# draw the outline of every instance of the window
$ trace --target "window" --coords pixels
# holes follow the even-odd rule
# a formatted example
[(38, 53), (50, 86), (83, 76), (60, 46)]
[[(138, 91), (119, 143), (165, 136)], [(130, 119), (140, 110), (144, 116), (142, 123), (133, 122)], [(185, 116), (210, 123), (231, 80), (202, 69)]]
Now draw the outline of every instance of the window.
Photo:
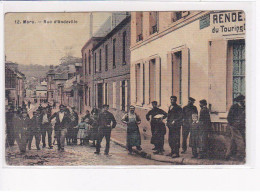
[(108, 69), (108, 45), (106, 45), (105, 48), (105, 71), (109, 70)]
[(85, 87), (85, 105), (88, 105), (88, 87)]
[(94, 68), (95, 74), (97, 72), (96, 61), (96, 52), (94, 55)]
[(84, 67), (85, 70), (85, 76), (87, 73), (87, 57), (85, 52), (85, 58), (84, 56), (85, 61), (85, 65), (84, 66), (85, 68)]
[(111, 107), (116, 108), (116, 82), (113, 82), (113, 106)]
[(123, 32), (123, 42), (122, 57), (122, 62), (124, 66), (126, 63), (126, 32)]
[(237, 96), (241, 94), (245, 95), (245, 45), (244, 41), (234, 41), (233, 44), (233, 99), (237, 97)]
[(136, 12), (136, 42), (138, 42), (142, 40), (143, 40), (142, 29), (143, 31), (143, 12)]
[(89, 74), (91, 74), (91, 51), (89, 49), (89, 57), (88, 55), (89, 59)]
[(178, 97), (177, 102), (180, 104), (182, 104), (182, 53), (180, 50), (179, 52), (175, 52), (172, 56), (172, 75), (173, 79), (171, 80), (173, 81), (172, 86), (173, 87), (172, 90), (173, 91), (172, 94)]
[(91, 87), (89, 87), (88, 92), (89, 93), (88, 98), (89, 102), (89, 106), (91, 106)]
[(178, 20), (181, 20), (179, 19), (187, 17), (190, 13), (189, 11), (176, 11), (178, 12), (173, 12), (172, 15), (172, 21), (175, 22)]
[(155, 101), (156, 99), (156, 63), (155, 59), (153, 59), (150, 61), (149, 68), (149, 95), (150, 97), (149, 102)]
[(136, 102), (141, 103), (142, 105), (143, 101), (143, 95), (144, 89), (142, 92), (143, 85), (144, 87), (143, 79), (142, 79), (144, 75), (142, 73), (142, 69), (140, 68), (143, 68), (141, 64), (139, 62), (136, 66)]
[(116, 66), (116, 49), (115, 51), (116, 47), (116, 39), (113, 39), (113, 68), (117, 67)]
[(104, 101), (106, 101), (103, 103), (108, 104), (108, 85), (109, 84), (105, 83), (105, 92), (104, 97), (105, 97)]
[(150, 34), (153, 34), (157, 32), (158, 30), (158, 25), (159, 17), (158, 19), (159, 13), (160, 12), (150, 12), (149, 17), (150, 30)]
[(100, 48), (99, 53), (99, 72), (103, 71), (102, 70), (102, 53)]
[(126, 80), (122, 81), (122, 85), (121, 88), (122, 86), (121, 95), (121, 103), (122, 101), (121, 106), (121, 110), (125, 111), (126, 103), (126, 81), (124, 81)]

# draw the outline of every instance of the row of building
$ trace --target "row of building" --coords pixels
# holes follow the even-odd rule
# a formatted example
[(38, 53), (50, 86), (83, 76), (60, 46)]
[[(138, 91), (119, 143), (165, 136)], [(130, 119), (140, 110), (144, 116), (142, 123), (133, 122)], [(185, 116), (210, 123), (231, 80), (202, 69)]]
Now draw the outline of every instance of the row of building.
[[(52, 74), (52, 68), (48, 74), (48, 98), (57, 100), (63, 103), (76, 105), (80, 112), (96, 107), (100, 108), (104, 104), (109, 104), (112, 111), (119, 120), (126, 111), (127, 113), (130, 104), (134, 105), (142, 120), (141, 128), (149, 125), (144, 116), (151, 108), (151, 101), (158, 100), (159, 107), (167, 111), (170, 104), (170, 95), (178, 96), (178, 102), (182, 107), (186, 105), (190, 96), (197, 100), (194, 105), (198, 106), (198, 100), (204, 99), (208, 101), (212, 121), (220, 131), (224, 128), (228, 111), (235, 97), (240, 94), (245, 94), (245, 14), (241, 11), (176, 11), (174, 12), (130, 12), (112, 13), (110, 18), (106, 21), (97, 34), (93, 35), (84, 45), (82, 49), (82, 64), (77, 68), (78, 72), (72, 79), (68, 79), (66, 74)], [(52, 91), (66, 95), (57, 99)], [(54, 79), (57, 84), (53, 87)]]

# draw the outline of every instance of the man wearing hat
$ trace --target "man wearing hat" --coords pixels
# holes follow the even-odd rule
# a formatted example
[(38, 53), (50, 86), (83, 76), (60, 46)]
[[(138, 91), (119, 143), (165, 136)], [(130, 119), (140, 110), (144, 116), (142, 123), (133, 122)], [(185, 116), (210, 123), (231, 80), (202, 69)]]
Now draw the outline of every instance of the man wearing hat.
[(152, 104), (153, 107), (146, 115), (147, 122), (151, 120), (151, 131), (152, 135), (151, 140), (151, 144), (154, 144), (155, 148), (154, 146), (153, 150), (157, 150), (153, 153), (156, 154), (162, 154), (164, 150), (163, 148), (164, 146), (164, 136), (166, 133), (166, 128), (164, 123), (163, 120), (164, 119), (167, 117), (167, 113), (161, 109), (157, 107), (157, 101), (153, 101)]
[(171, 106), (169, 107), (167, 121), (167, 125), (169, 129), (169, 139), (168, 137), (169, 144), (170, 148), (171, 146), (171, 152), (166, 156), (171, 156), (171, 157), (175, 158), (179, 157), (180, 139), (180, 133), (183, 117), (182, 108), (178, 105), (177, 104), (177, 97), (175, 96), (171, 96)]
[(21, 117), (17, 117), (16, 120), (16, 122), (14, 126), (15, 134), (15, 138), (18, 145), (21, 153), (25, 153), (26, 152), (26, 148), (29, 132), (30, 125), (31, 123), (30, 119), (26, 110), (23, 110), (22, 113)]
[(243, 95), (238, 95), (234, 100), (236, 103), (232, 105), (229, 111), (228, 116), (227, 118), (231, 134), (231, 143), (227, 146), (226, 159), (228, 159), (235, 153), (236, 153), (238, 149), (241, 153), (242, 158), (244, 157), (245, 145), (245, 123), (246, 125), (245, 116), (245, 96)]
[(194, 106), (195, 99), (191, 97), (189, 97), (188, 103), (183, 109), (183, 119), (182, 136), (182, 147), (183, 151), (180, 153), (185, 153), (187, 149), (187, 139), (190, 132), (192, 121), (192, 114), (198, 114), (198, 111), (196, 106)]
[(35, 137), (36, 145), (37, 150), (40, 150), (40, 146), (39, 146), (41, 138), (41, 127), (40, 118), (41, 114), (40, 116), (40, 111), (38, 110), (33, 112), (33, 117), (31, 119), (31, 123), (29, 131), (28, 142), (28, 149), (31, 150), (31, 145), (33, 138), (34, 137)]
[(110, 146), (110, 142), (111, 130), (116, 127), (117, 122), (116, 121), (113, 114), (108, 111), (109, 107), (110, 106), (106, 104), (102, 106), (103, 108), (102, 112), (100, 113), (98, 122), (99, 124), (98, 137), (96, 146), (96, 150), (95, 154), (99, 154), (100, 152), (100, 145), (102, 141), (102, 140), (105, 136), (106, 142), (105, 155), (108, 155)]
[(207, 107), (207, 102), (204, 98), (203, 100), (200, 100), (200, 106), (201, 108), (199, 118), (199, 154), (198, 158), (201, 159), (206, 157), (208, 149), (208, 136), (209, 132), (211, 129), (211, 120), (209, 111)]
[(42, 136), (42, 140), (43, 148), (47, 147), (46, 146), (46, 132), (48, 136), (48, 143), (49, 149), (52, 149), (53, 148), (52, 143), (52, 127), (51, 123), (49, 119), (50, 119), (51, 114), (46, 106), (45, 109), (44, 107), (41, 114), (39, 111), (40, 120), (40, 124)]
[(58, 146), (58, 150), (63, 151), (64, 151), (65, 140), (67, 132), (67, 130), (69, 126), (71, 121), (69, 113), (68, 114), (65, 110), (65, 106), (61, 104), (59, 108), (60, 108), (60, 111), (56, 112), (50, 117), (50, 122), (54, 117), (56, 120), (56, 122), (54, 127), (55, 133), (55, 135), (57, 139)]

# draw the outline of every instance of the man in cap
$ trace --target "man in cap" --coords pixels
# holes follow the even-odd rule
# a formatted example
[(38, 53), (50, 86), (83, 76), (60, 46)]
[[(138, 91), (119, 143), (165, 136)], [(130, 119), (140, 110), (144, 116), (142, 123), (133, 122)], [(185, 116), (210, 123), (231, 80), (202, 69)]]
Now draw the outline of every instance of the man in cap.
[(67, 132), (67, 130), (69, 126), (71, 121), (69, 113), (68, 114), (65, 110), (65, 106), (61, 104), (59, 108), (60, 108), (60, 111), (56, 112), (50, 117), (50, 122), (54, 117), (56, 120), (56, 122), (54, 127), (55, 133), (55, 135), (57, 139), (58, 146), (58, 150), (63, 151), (64, 151), (65, 140)]
[(23, 110), (21, 116), (16, 118), (16, 122), (14, 126), (15, 134), (15, 138), (18, 145), (21, 153), (25, 153), (26, 152), (26, 148), (28, 137), (30, 125), (31, 123), (30, 118), (28, 118), (28, 114), (26, 110)]
[(209, 132), (211, 129), (211, 122), (209, 110), (207, 107), (207, 102), (204, 98), (203, 100), (200, 100), (200, 107), (201, 107), (199, 119), (199, 154), (198, 158), (201, 159), (206, 157), (208, 149), (208, 136)]
[(46, 132), (48, 136), (48, 143), (49, 149), (52, 149), (53, 148), (52, 143), (52, 125), (50, 121), (50, 119), (51, 113), (49, 112), (47, 107), (45, 107), (44, 109), (43, 107), (42, 114), (38, 115), (40, 116), (40, 124), (42, 136), (42, 140), (43, 148), (47, 147), (46, 146)]
[(242, 158), (244, 157), (245, 145), (245, 123), (246, 125), (245, 116), (245, 96), (243, 95), (238, 95), (234, 100), (236, 103), (232, 105), (229, 111), (228, 116), (227, 118), (229, 127), (231, 134), (231, 141), (229, 145), (227, 146), (226, 159), (228, 160), (234, 154), (239, 150)]
[(175, 96), (171, 96), (170, 101), (171, 99), (171, 106), (169, 107), (167, 121), (167, 125), (169, 129), (169, 139), (168, 137), (169, 144), (171, 148), (171, 152), (166, 156), (170, 156), (174, 158), (175, 158), (179, 157), (180, 139), (180, 132), (183, 118), (182, 109), (178, 104), (177, 106), (177, 97)]
[(31, 122), (30, 127), (28, 141), (28, 149), (31, 150), (31, 145), (33, 138), (34, 137), (35, 137), (36, 145), (37, 150), (40, 150), (40, 146), (39, 146), (41, 138), (41, 130), (40, 115), (40, 111), (38, 110), (33, 112), (33, 117), (31, 118)]
[(164, 150), (163, 148), (164, 146), (164, 136), (166, 133), (166, 128), (164, 123), (163, 122), (163, 118), (164, 120), (167, 116), (167, 113), (161, 109), (157, 107), (157, 101), (153, 101), (152, 103), (152, 107), (153, 107), (146, 115), (147, 122), (151, 120), (151, 131), (152, 135), (151, 140), (151, 144), (154, 144), (155, 148), (154, 146), (153, 150), (157, 150), (153, 153), (156, 154), (162, 154)]
[(104, 137), (106, 138), (106, 142), (105, 155), (108, 155), (109, 151), (110, 143), (111, 130), (116, 127), (117, 122), (116, 121), (113, 114), (108, 111), (109, 107), (109, 105), (105, 104), (104, 106), (103, 104), (103, 109), (99, 116), (99, 121), (98, 119), (99, 126), (98, 137), (96, 146), (96, 150), (95, 154), (99, 154), (100, 152), (100, 145)]
[(182, 147), (183, 151), (180, 153), (185, 153), (187, 149), (187, 139), (190, 132), (192, 121), (192, 114), (198, 114), (198, 111), (196, 106), (194, 106), (195, 99), (191, 97), (189, 97), (188, 103), (183, 109), (183, 119), (182, 136)]

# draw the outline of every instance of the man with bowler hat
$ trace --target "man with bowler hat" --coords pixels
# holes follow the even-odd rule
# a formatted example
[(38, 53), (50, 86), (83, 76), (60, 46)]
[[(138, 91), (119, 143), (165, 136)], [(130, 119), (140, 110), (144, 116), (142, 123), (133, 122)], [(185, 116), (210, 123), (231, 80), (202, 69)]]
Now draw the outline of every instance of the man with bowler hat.
[(176, 103), (177, 101), (177, 97), (175, 96), (171, 96), (171, 106), (169, 107), (167, 121), (167, 125), (169, 129), (169, 139), (168, 137), (169, 144), (171, 148), (171, 152), (166, 156), (170, 156), (174, 158), (175, 158), (179, 157), (180, 139), (180, 132), (182, 124), (183, 115), (182, 112), (182, 108)]
[(234, 100), (236, 103), (233, 104), (230, 109), (227, 118), (229, 127), (231, 134), (231, 141), (229, 145), (227, 147), (226, 158), (227, 160), (239, 150), (241, 154), (241, 158), (243, 158), (245, 153), (244, 154), (245, 148), (245, 127), (246, 123), (245, 116), (245, 96), (243, 95), (238, 95)]
[(99, 122), (98, 137), (96, 146), (96, 150), (95, 154), (99, 154), (100, 152), (100, 145), (102, 141), (102, 140), (105, 136), (106, 142), (105, 155), (108, 155), (110, 146), (110, 142), (111, 130), (116, 127), (117, 122), (116, 121), (113, 114), (108, 111), (109, 107), (109, 105), (105, 104), (102, 107), (103, 109), (99, 116), (98, 124)]
[(189, 96), (188, 103), (183, 109), (183, 119), (182, 136), (182, 147), (183, 151), (180, 153), (185, 153), (187, 149), (187, 139), (190, 132), (192, 121), (192, 114), (198, 114), (198, 111), (196, 106), (194, 106), (195, 99)]

